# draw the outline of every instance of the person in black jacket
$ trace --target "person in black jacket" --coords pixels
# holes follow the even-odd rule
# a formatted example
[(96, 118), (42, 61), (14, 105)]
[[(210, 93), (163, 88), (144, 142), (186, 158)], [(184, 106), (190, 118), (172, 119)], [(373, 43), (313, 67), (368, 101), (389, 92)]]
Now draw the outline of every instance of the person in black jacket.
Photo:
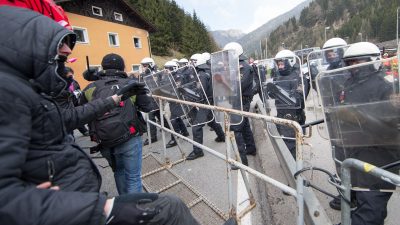
[[(360, 42), (351, 45), (345, 52), (343, 59), (346, 66), (355, 66), (362, 63), (376, 62), (372, 64), (350, 68), (339, 76), (346, 78), (331, 79), (329, 75), (323, 80), (319, 80), (321, 96), (325, 96), (322, 104), (329, 109), (324, 109), (332, 147), (344, 153), (344, 159), (349, 158), (358, 159), (378, 167), (384, 166), (400, 160), (400, 134), (398, 129), (399, 121), (399, 108), (396, 101), (399, 97), (394, 92), (393, 84), (386, 80), (381, 67), (379, 47), (369, 42)], [(392, 184), (363, 172), (351, 170), (351, 183), (353, 188), (361, 188), (365, 190), (352, 192), (352, 196), (356, 201), (356, 209), (351, 213), (352, 225), (377, 224), (383, 224), (387, 213), (387, 204), (396, 186)], [(398, 167), (392, 167), (388, 170), (398, 174)], [(336, 83), (340, 85), (331, 85)]]
[[(301, 125), (303, 125), (306, 119), (304, 109), (303, 87), (302, 76), (300, 76), (300, 70), (299, 65), (296, 61), (296, 55), (291, 51), (287, 50), (283, 50), (278, 52), (275, 58), (275, 63), (276, 61), (278, 75), (273, 79), (273, 83), (277, 86), (286, 91), (293, 100), (293, 104), (288, 104), (280, 100), (275, 99), (275, 103), (277, 110), (277, 117), (291, 120), (296, 121)], [(277, 125), (277, 129), (282, 136), (290, 138), (295, 138), (295, 133), (293, 129), (289, 127), (281, 125)], [(295, 159), (296, 157), (296, 140), (290, 139), (285, 138), (284, 141), (290, 152)]]
[[(256, 74), (252, 66), (247, 63), (246, 58), (243, 54), (243, 49), (241, 45), (235, 42), (231, 42), (224, 46), (224, 50), (235, 50), (235, 54), (239, 55), (239, 65), (240, 69), (242, 98), (243, 110), (248, 112), (250, 109), (250, 104), (252, 100), (254, 92), (253, 87), (253, 82), (255, 78)], [(238, 125), (232, 125), (231, 129), (234, 133), (240, 156), (243, 164), (248, 165), (247, 155), (256, 155), (256, 148), (254, 139), (249, 120), (247, 117), (243, 117), (243, 121)]]
[[(158, 71), (157, 67), (153, 59), (148, 57), (146, 57), (142, 59), (141, 64), (143, 68), (143, 72), (139, 75), (139, 80), (143, 81), (144, 77), (156, 74)], [(159, 123), (161, 122), (161, 116), (158, 104), (158, 100), (156, 99), (152, 99), (150, 105), (151, 103), (152, 110), (148, 114), (148, 119), (154, 122), (158, 122), (156, 120), (156, 117)], [(150, 130), (150, 132), (151, 143), (154, 143), (158, 141), (157, 136), (157, 127), (151, 124), (149, 124)], [(142, 145), (146, 145), (150, 144), (149, 139), (146, 139)], [(164, 119), (164, 127), (169, 128), (169, 126), (165, 118)]]
[[(171, 123), (175, 132), (179, 133), (186, 137), (189, 136), (186, 126), (181, 118), (184, 114), (183, 110), (180, 104), (169, 102), (170, 115)], [(165, 70), (169, 70), (175, 82), (181, 82), (182, 76), (184, 76), (184, 74), (180, 73), (183, 71), (178, 71), (178, 63), (173, 61), (169, 61), (165, 63), (164, 68)], [(176, 140), (172, 134), (171, 135), (171, 140), (167, 143), (166, 148), (170, 148), (176, 146), (177, 144)]]
[[(207, 122), (207, 125), (212, 128), (217, 135), (215, 139), (216, 142), (225, 142), (225, 136), (221, 126), (216, 121), (211, 110), (201, 108), (197, 109), (194, 106), (192, 110), (192, 128), (193, 140), (201, 144), (203, 143), (203, 128), (205, 123)], [(211, 105), (213, 101), (212, 96), (213, 93), (212, 88), (212, 81), (211, 74), (205, 71), (210, 71), (210, 67), (206, 62), (206, 58), (200, 54), (196, 54), (191, 57), (191, 60), (194, 65), (198, 75), (199, 80), (203, 88), (205, 93), (197, 86), (196, 82), (192, 82), (197, 79), (195, 78), (192, 79), (191, 89), (195, 92), (201, 95), (201, 100), (198, 102), (207, 104), (207, 98)], [(193, 151), (187, 156), (186, 160), (194, 160), (200, 157), (204, 156), (203, 150), (193, 145)], [(195, 76), (192, 74), (188, 74), (185, 76)], [(187, 72), (191, 71), (189, 69)]]
[[(60, 95), (60, 96), (55, 99), (61, 108), (67, 109), (71, 109), (79, 106), (79, 100), (81, 93), (80, 87), (78, 82), (74, 79), (74, 73), (73, 69), (69, 67), (65, 67), (66, 78), (67, 84), (67, 88)], [(84, 123), (76, 128), (85, 136), (89, 136), (89, 132)], [(73, 137), (73, 130), (67, 130), (68, 134), (69, 132)], [(83, 115), (83, 110), (82, 113)]]
[[(149, 112), (151, 109), (150, 104), (151, 98), (145, 94), (133, 96), (122, 103), (122, 105), (115, 110), (110, 112), (105, 116), (92, 121), (90, 127), (90, 133), (94, 135), (95, 139), (99, 144), (99, 148), (102, 154), (108, 161), (114, 172), (115, 181), (119, 194), (133, 193), (142, 191), (141, 173), (142, 157), (142, 142), (141, 135), (145, 126), (142, 122), (145, 123), (138, 111), (139, 109), (144, 112)], [(99, 74), (100, 79), (90, 84), (84, 89), (81, 101), (85, 103), (93, 101), (104, 93), (121, 88), (120, 86), (132, 82), (124, 71), (125, 65), (123, 58), (117, 54), (111, 53), (104, 56), (101, 63), (103, 70)], [(102, 91), (103, 86), (106, 92)]]
[[(2, 50), (0, 53), (0, 119), (0, 224), (31, 225), (41, 224), (48, 225), (62, 224), (67, 225), (101, 225), (107, 220), (108, 225), (136, 225), (145, 222), (156, 224), (198, 224), (182, 201), (172, 196), (145, 193), (124, 195), (109, 199), (105, 194), (99, 193), (101, 181), (101, 177), (96, 166), (79, 146), (65, 138), (67, 134), (62, 110), (54, 100), (66, 87), (64, 64), (75, 43), (75, 34), (48, 18), (36, 12), (26, 9), (0, 5), (0, 45)], [(115, 95), (86, 104), (86, 110), (94, 116), (103, 114), (118, 104), (122, 95), (133, 95), (124, 91), (119, 95)], [(46, 182), (59, 187), (58, 191), (51, 189), (44, 189)], [(77, 117), (70, 117), (70, 123), (78, 124)]]

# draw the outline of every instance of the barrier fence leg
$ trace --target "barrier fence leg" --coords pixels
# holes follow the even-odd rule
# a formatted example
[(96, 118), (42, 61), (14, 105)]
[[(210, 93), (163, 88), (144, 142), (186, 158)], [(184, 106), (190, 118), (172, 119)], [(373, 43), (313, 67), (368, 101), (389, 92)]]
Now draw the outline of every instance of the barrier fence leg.
[(149, 119), (149, 114), (147, 113), (145, 113), (146, 122), (147, 130), (147, 137), (149, 144), (151, 144), (151, 140), (150, 125), (148, 121)]
[[(298, 216), (297, 225), (303, 225), (304, 223), (304, 181), (303, 176), (299, 175), (296, 180), (296, 184), (297, 196), (296, 194), (298, 209)], [(303, 154), (300, 134), (296, 132), (296, 171), (300, 171), (303, 167)]]
[[(175, 135), (174, 137), (176, 142), (179, 150), (181, 152), (182, 158), (183, 159), (187, 158), (186, 157), (185, 152), (184, 152), (182, 147), (181, 144), (180, 139), (178, 139)], [(174, 130), (172, 131), (176, 132), (174, 129), (173, 125), (172, 127), (172, 123), (170, 119), (171, 118), (165, 118), (171, 130)]]
[(228, 195), (229, 211), (230, 217), (232, 217), (236, 218), (236, 208), (233, 202), (233, 187), (232, 174), (231, 165), (227, 162), (230, 157), (231, 150), (230, 135), (231, 137), (230, 130), (230, 118), (229, 114), (225, 112), (224, 115), (224, 126), (226, 151), (226, 162), (227, 170), (228, 190)]
[[(166, 165), (170, 165), (170, 160), (168, 156), (167, 157), (166, 144), (165, 137), (165, 133), (164, 129), (162, 129), (161, 129), (163, 144), (164, 157), (165, 163)], [(160, 124), (162, 128), (164, 128), (164, 112), (163, 108), (164, 104), (163, 105), (163, 100), (160, 99), (159, 101), (160, 115)]]

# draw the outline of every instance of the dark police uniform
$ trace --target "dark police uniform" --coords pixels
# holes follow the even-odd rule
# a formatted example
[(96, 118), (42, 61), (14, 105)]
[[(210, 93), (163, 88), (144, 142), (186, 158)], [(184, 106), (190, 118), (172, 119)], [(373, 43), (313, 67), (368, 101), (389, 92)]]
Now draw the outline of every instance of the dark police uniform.
[[(207, 98), (212, 105), (213, 100), (212, 98), (213, 94), (211, 73), (207, 72), (209, 70), (208, 65), (204, 64), (200, 65), (196, 68), (201, 83), (204, 89), (206, 95), (203, 99)], [(204, 121), (209, 121), (213, 117), (212, 110), (199, 108), (196, 113), (193, 123), (194, 124), (202, 123)], [(221, 142), (225, 140), (225, 136), (221, 126), (220, 126), (214, 119), (206, 124), (212, 128), (217, 135), (216, 141)], [(192, 126), (193, 140), (201, 144), (203, 143), (203, 128), (204, 124), (200, 125)], [(193, 152), (189, 155), (187, 159), (193, 159), (198, 158), (195, 156), (203, 156), (203, 151), (199, 148), (193, 145)]]
[[(185, 125), (181, 117), (181, 116), (185, 115), (184, 114), (183, 110), (180, 104), (169, 102), (170, 111), (171, 115), (171, 123), (173, 127), (175, 132), (179, 133), (185, 136), (188, 136), (189, 134)], [(183, 73), (171, 72), (171, 73), (174, 78), (176, 82), (181, 82), (183, 78), (184, 74)], [(171, 133), (171, 140), (173, 141), (175, 140), (173, 135)]]
[[(345, 82), (342, 89), (336, 95), (336, 105), (350, 105), (360, 103), (365, 103), (368, 101), (375, 101), (388, 100), (393, 90), (391, 84), (384, 80), (382, 72), (371, 72), (360, 71), (354, 76), (350, 76)], [(357, 209), (352, 212), (352, 225), (377, 224), (383, 224), (387, 213), (387, 204), (392, 194), (391, 192), (367, 191), (357, 191), (355, 193), (357, 204)], [(345, 154), (345, 158), (353, 158), (370, 163), (379, 167), (400, 160), (400, 149), (399, 145), (390, 146), (386, 145), (375, 146), (345, 147), (338, 145), (334, 146), (339, 149), (343, 148)], [(353, 170), (351, 171), (352, 182), (352, 186), (367, 188), (372, 190), (387, 189), (394, 189), (395, 186), (371, 175)], [(380, 129), (375, 126), (370, 129), (364, 129), (360, 135), (360, 137), (371, 134), (371, 138), (398, 138), (398, 134), (397, 125), (399, 121), (392, 121), (388, 124), (382, 122), (382, 126), (388, 125), (385, 129)], [(342, 129), (347, 130), (354, 130), (355, 125), (339, 119), (332, 122), (339, 122)], [(399, 110), (388, 105), (385, 109), (378, 109), (382, 112), (395, 110)], [(397, 171), (392, 168), (391, 172), (398, 173), (398, 167)], [(363, 126), (368, 127), (368, 122)]]
[[(160, 123), (161, 121), (160, 115), (160, 111), (158, 108), (158, 104), (157, 104), (155, 99), (152, 98), (151, 105), (152, 108), (157, 110), (152, 111), (148, 113), (149, 120), (156, 122), (156, 117)], [(157, 140), (157, 127), (151, 124), (149, 124), (150, 128), (150, 132), (151, 142), (156, 142)], [(145, 76), (147, 76), (153, 73), (154, 72), (150, 70), (146, 70), (146, 71), (140, 74), (140, 80), (143, 81)], [(164, 127), (169, 128), (169, 126), (164, 117)], [(144, 145), (147, 145), (149, 143), (147, 139), (144, 143)]]
[[(306, 119), (304, 109), (304, 104), (303, 95), (302, 91), (298, 90), (302, 83), (297, 64), (292, 67), (290, 67), (288, 75), (284, 75), (280, 71), (277, 76), (274, 78), (274, 82), (278, 82), (276, 85), (287, 91), (289, 93), (296, 98), (297, 105), (292, 108), (277, 108), (277, 117), (295, 121), (302, 125), (304, 124)], [(277, 125), (278, 132), (285, 137), (295, 138), (295, 132), (292, 128), (285, 126)], [(294, 158), (296, 158), (296, 140), (287, 139), (283, 139), (286, 145)], [(275, 100), (275, 105), (283, 104), (279, 100)], [(289, 65), (285, 65), (286, 68)], [(294, 82), (288, 82), (292, 80)]]
[[(231, 125), (230, 129), (234, 132), (235, 137), (241, 159), (244, 165), (248, 165), (248, 162), (246, 154), (250, 154), (252, 155), (256, 154), (256, 148), (254, 139), (252, 131), (250, 127), (249, 121), (247, 117), (243, 117), (243, 121), (237, 125)], [(253, 96), (253, 81), (256, 74), (252, 66), (250, 66), (245, 60), (241, 59), (239, 61), (241, 81), (242, 98), (243, 110), (248, 112), (250, 109), (250, 104), (252, 100)]]

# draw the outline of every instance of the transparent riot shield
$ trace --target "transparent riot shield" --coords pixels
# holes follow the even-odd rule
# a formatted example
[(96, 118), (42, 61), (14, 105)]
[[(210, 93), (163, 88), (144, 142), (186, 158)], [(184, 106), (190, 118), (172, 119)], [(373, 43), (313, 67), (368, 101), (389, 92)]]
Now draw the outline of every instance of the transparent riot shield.
[(345, 68), (322, 72), (317, 76), (316, 81), (321, 100), (322, 107), (332, 148), (336, 151), (343, 151), (344, 155), (343, 159), (335, 159), (340, 161), (349, 158), (355, 158), (380, 166), (400, 160), (400, 133), (399, 129), (400, 119), (400, 94), (396, 91), (399, 87), (394, 80), (393, 72), (385, 71), (381, 66), (392, 59), (387, 59), (382, 61), (359, 64)]
[[(154, 73), (151, 72), (151, 70), (149, 70), (145, 73), (141, 73), (139, 77), (139, 82), (144, 82), (151, 92), (154, 94), (154, 91), (158, 89), (158, 85), (155, 78), (153, 77)], [(156, 99), (152, 99), (152, 101), (150, 102), (152, 110), (149, 111), (152, 112), (159, 110), (159, 105), (157, 100)]]
[[(152, 94), (166, 97), (171, 98), (178, 99), (178, 96), (176, 92), (176, 88), (175, 83), (173, 80), (173, 76), (169, 70), (163, 70), (158, 72), (144, 77), (144, 81), (152, 93)], [(184, 115), (183, 107), (181, 104), (175, 103), (169, 103), (170, 116), (171, 120), (175, 119)]]
[[(200, 76), (204, 76), (204, 79), (200, 79), (196, 71), (195, 67), (188, 65), (183, 67), (182, 67), (175, 71), (171, 81), (173, 82), (173, 85), (176, 91), (177, 97), (178, 99), (189, 102), (205, 104), (206, 105), (210, 105), (208, 98), (203, 86), (207, 86), (211, 85), (207, 83), (207, 79), (209, 79), (211, 75), (206, 71), (202, 71)], [(195, 107), (188, 105), (182, 104), (182, 108), (187, 118), (190, 125), (195, 126), (205, 124), (213, 120), (214, 119), (214, 115), (212, 111), (208, 109), (201, 108)]]
[[(184, 105), (177, 103), (172, 102), (168, 102), (169, 109), (170, 113), (170, 119), (173, 120), (180, 118), (185, 115)], [(170, 82), (171, 82), (171, 86), (177, 96), (174, 98), (178, 98), (178, 96), (177, 91), (176, 93), (177, 87), (175, 81), (178, 80), (180, 80), (180, 77), (181, 75), (175, 71), (167, 71), (169, 70), (165, 71), (168, 72), (171, 79)]]
[[(216, 52), (211, 54), (211, 67), (212, 75), (213, 95), (214, 105), (228, 109), (243, 110), (241, 92), (240, 72), (239, 67), (239, 60), (238, 56), (235, 56), (234, 51), (230, 50), (223, 50), (225, 51)], [(231, 114), (230, 117), (230, 121), (231, 125), (236, 125), (242, 123), (242, 116)], [(219, 124), (224, 122), (224, 112), (216, 112), (216, 120)]]
[[(323, 119), (323, 114), (321, 110), (321, 103), (318, 94), (316, 85), (315, 80), (318, 74), (327, 70), (332, 70), (340, 68), (344, 66), (342, 59), (344, 52), (349, 46), (345, 46), (343, 47), (338, 47), (325, 49), (314, 51), (308, 54), (307, 60), (308, 68), (308, 72), (311, 82), (310, 81), (311, 86), (310, 95), (312, 97), (315, 120)], [(318, 129), (317, 128), (318, 132), (323, 139), (328, 139), (328, 135), (325, 123), (317, 125)]]
[[(291, 62), (287, 61), (284, 68), (279, 69), (278, 61), (286, 61), (279, 59), (273, 59), (268, 61), (268, 67), (270, 78), (265, 81), (262, 86), (266, 111), (270, 113), (270, 115), (282, 118), (296, 121), (300, 123), (304, 121), (305, 95), (306, 97), (309, 87), (308, 80), (304, 77), (300, 67), (300, 59), (296, 56)], [(286, 131), (286, 127), (281, 126), (277, 126), (278, 130), (274, 128), (274, 124), (268, 124), (268, 131), (271, 136), (289, 139), (295, 139), (294, 134), (290, 131)]]

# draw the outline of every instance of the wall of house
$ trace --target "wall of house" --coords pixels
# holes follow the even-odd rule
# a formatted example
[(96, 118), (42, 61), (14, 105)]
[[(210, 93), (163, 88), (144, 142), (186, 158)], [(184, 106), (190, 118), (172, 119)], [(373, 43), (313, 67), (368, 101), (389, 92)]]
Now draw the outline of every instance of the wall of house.
[[(82, 73), (86, 68), (86, 56), (89, 56), (90, 65), (100, 65), (103, 57), (104, 56), (109, 53), (115, 53), (121, 55), (124, 59), (126, 68), (125, 69), (126, 72), (132, 72), (132, 65), (141, 63), (139, 62), (145, 57), (149, 57), (150, 55), (148, 39), (148, 32), (145, 30), (124, 25), (96, 19), (72, 13), (67, 13), (69, 20), (73, 27), (82, 28), (87, 29), (88, 43), (77, 43), (70, 58), (77, 58), (76, 62), (66, 64), (75, 70), (75, 78), (79, 83), (82, 89), (87, 86), (89, 82), (83, 79)], [(119, 47), (111, 46), (110, 47), (108, 34), (109, 32), (118, 34), (119, 40)], [(135, 37), (140, 38), (141, 42), (141, 48), (135, 48), (133, 38)]]

